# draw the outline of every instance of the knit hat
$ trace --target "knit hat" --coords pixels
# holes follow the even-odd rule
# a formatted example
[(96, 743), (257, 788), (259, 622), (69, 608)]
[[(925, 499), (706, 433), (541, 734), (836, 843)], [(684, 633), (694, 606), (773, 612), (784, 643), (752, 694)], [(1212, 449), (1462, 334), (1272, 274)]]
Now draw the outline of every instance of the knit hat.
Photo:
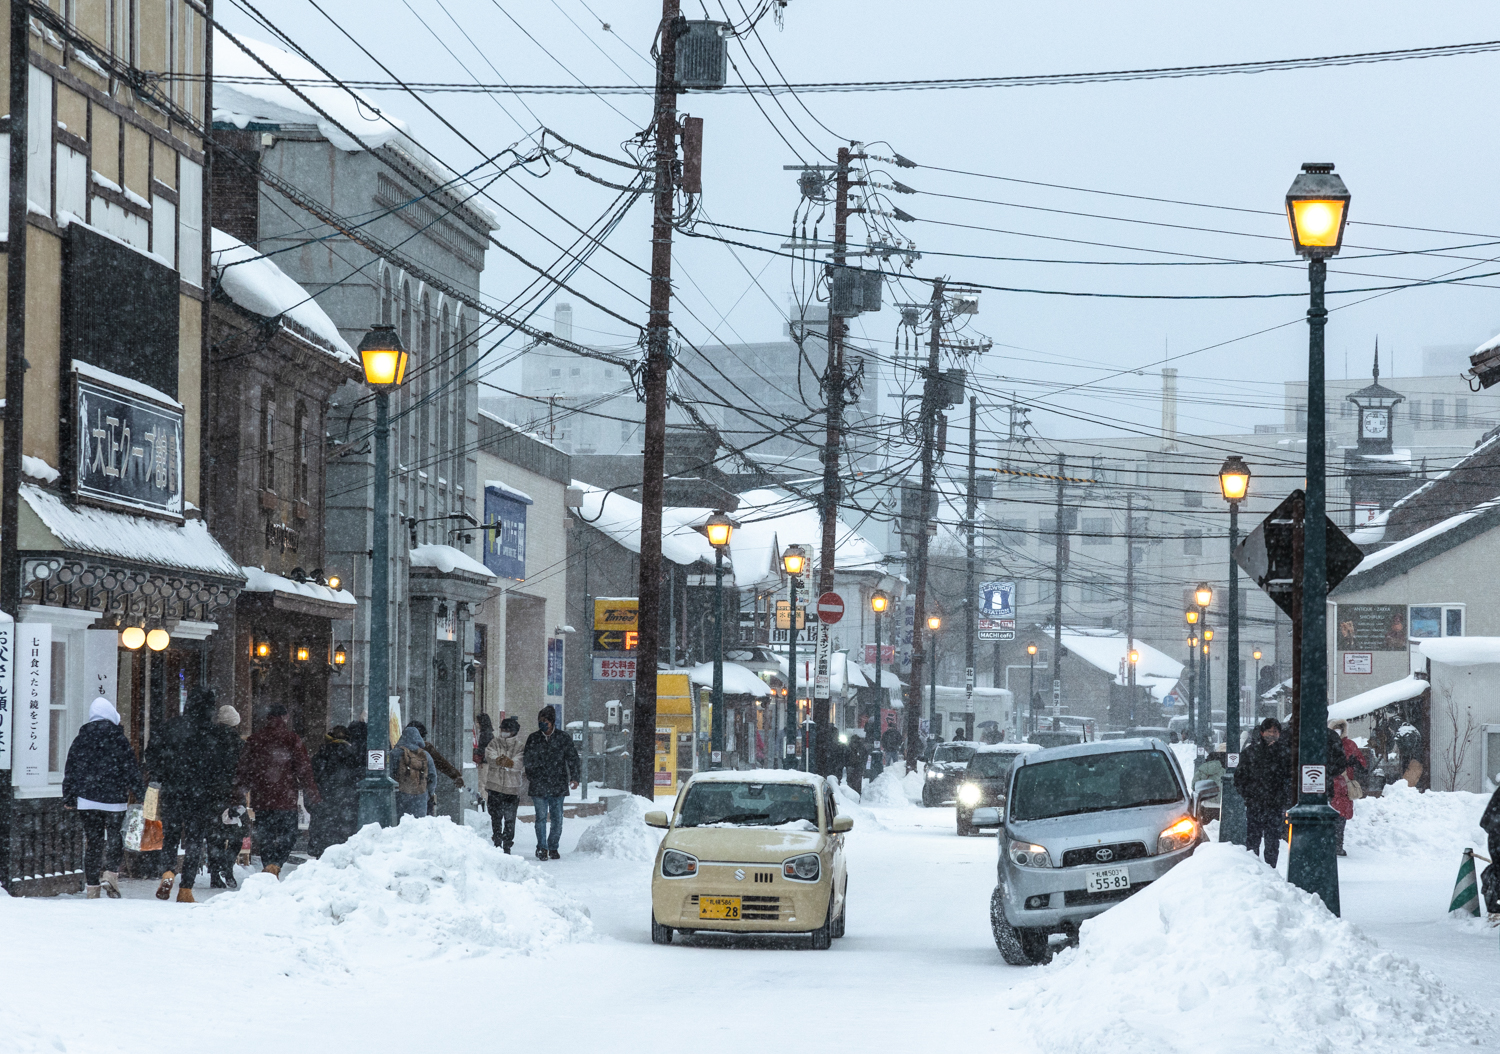
[(214, 723), (231, 727), (237, 727), (240, 723), (240, 715), (236, 708), (228, 704), (219, 707), (216, 714)]

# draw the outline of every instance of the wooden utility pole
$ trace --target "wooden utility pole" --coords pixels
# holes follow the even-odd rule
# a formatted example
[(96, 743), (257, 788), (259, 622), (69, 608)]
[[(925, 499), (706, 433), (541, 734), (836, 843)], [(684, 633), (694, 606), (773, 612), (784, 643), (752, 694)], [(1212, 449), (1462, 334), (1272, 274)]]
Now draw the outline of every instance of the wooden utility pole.
[(977, 631), (975, 609), (976, 579), (976, 526), (978, 506), (977, 489), (977, 398), (971, 396), (969, 402), (969, 445), (965, 524), (966, 532), (966, 570), (964, 608), (965, 612), (965, 660), (966, 674), (965, 737), (971, 743), (974, 739), (974, 710), (972, 698), (975, 681), (976, 649), (976, 635)]
[(655, 155), (650, 298), (644, 375), (645, 410), (642, 473), (635, 698), (633, 705), (631, 780), (632, 793), (651, 799), (655, 792), (656, 685), (660, 630), (661, 543), (667, 388), (670, 354), (671, 257), (677, 129), (676, 42), (683, 26), (678, 0), (663, 0), (654, 115)]
[(1139, 723), (1134, 720), (1136, 674), (1136, 664), (1130, 661), (1130, 654), (1134, 649), (1134, 534), (1133, 493), (1127, 493), (1126, 552), (1126, 597), (1127, 607), (1126, 618), (1127, 646), (1126, 659), (1128, 668), (1127, 683), (1129, 690), (1132, 724)]
[[(1062, 610), (1063, 573), (1068, 560), (1067, 535), (1065, 521), (1065, 485), (1066, 467), (1064, 454), (1058, 456), (1056, 505), (1055, 540), (1054, 650), (1053, 655), (1052, 714), (1055, 720), (1061, 713), (1061, 667), (1062, 649), (1061, 632)], [(1054, 719), (1054, 730), (1058, 724)]]
[(914, 771), (921, 752), (920, 722), (921, 710), (921, 689), (925, 650), (922, 645), (922, 635), (926, 633), (925, 598), (928, 577), (929, 527), (932, 521), (935, 468), (935, 445), (936, 419), (943, 405), (946, 383), (939, 371), (939, 358), (943, 317), (943, 279), (934, 279), (931, 306), (931, 328), (920, 419), (922, 473), (920, 519), (916, 533), (916, 571), (912, 651), (912, 668), (905, 709), (905, 750), (907, 772)]

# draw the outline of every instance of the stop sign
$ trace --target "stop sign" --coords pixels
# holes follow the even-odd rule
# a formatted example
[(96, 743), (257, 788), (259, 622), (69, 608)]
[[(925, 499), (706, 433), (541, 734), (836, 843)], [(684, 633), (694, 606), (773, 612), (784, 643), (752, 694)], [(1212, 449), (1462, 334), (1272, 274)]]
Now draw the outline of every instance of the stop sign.
[(837, 593), (831, 591), (824, 593), (819, 597), (816, 610), (820, 621), (830, 625), (838, 623), (842, 618), (845, 608), (843, 600)]

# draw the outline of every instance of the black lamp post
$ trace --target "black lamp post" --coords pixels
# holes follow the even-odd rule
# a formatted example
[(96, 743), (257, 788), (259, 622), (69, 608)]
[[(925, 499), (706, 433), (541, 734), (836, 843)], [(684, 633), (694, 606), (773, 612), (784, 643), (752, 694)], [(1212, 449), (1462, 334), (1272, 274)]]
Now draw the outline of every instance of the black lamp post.
[[(1251, 473), (1249, 467), (1239, 455), (1231, 455), (1221, 467), (1219, 474), (1221, 493), (1230, 507), (1229, 539), (1228, 644), (1226, 659), (1226, 753), (1237, 757), (1240, 750), (1240, 657), (1238, 568), (1234, 556), (1238, 543), (1238, 515), (1240, 502), (1247, 496)], [(1244, 803), (1235, 786), (1226, 760), (1226, 773), (1221, 786), (1221, 810), (1220, 841), (1243, 844), (1246, 833)]]
[(1039, 650), (1035, 643), (1028, 642), (1026, 649), (1029, 657), (1029, 696), (1028, 707), (1030, 715), (1030, 734), (1034, 734), (1036, 730), (1036, 712), (1035, 707), (1036, 695), (1034, 687), (1035, 658)]
[(393, 325), (373, 325), (359, 346), (365, 381), (374, 393), (375, 407), (372, 525), (372, 557), (367, 704), (367, 744), (365, 774), (359, 790), (359, 818), (361, 826), (374, 822), (388, 827), (396, 822), (394, 793), (397, 785), (387, 772), (389, 741), (389, 566), (390, 548), (389, 499), (390, 393), (402, 383), (409, 358)]
[(929, 652), (929, 664), (931, 668), (929, 708), (929, 734), (931, 734), (937, 718), (936, 697), (937, 678), (936, 645), (937, 635), (941, 628), (942, 621), (941, 616), (935, 614), (927, 617)]
[(788, 545), (782, 556), (783, 568), (789, 579), (789, 633), (788, 692), (785, 705), (785, 753), (787, 760), (784, 767), (795, 768), (794, 755), (796, 739), (798, 732), (798, 696), (796, 658), (798, 625), (796, 601), (799, 582), (807, 562), (806, 549), (800, 545)]
[(1287, 879), (1302, 889), (1318, 895), (1335, 915), (1340, 912), (1335, 840), (1337, 814), (1327, 803), (1327, 667), (1326, 606), (1327, 590), (1325, 384), (1324, 339), (1327, 316), (1324, 300), (1327, 259), (1340, 251), (1351, 195), (1331, 163), (1306, 163), (1286, 194), (1286, 210), (1296, 253), (1309, 260), (1309, 351), (1307, 397), (1306, 474), (1302, 599), (1301, 666), (1298, 738), (1298, 803), (1289, 812), (1292, 833)]
[(715, 632), (712, 687), (712, 718), (710, 748), (710, 768), (721, 768), (725, 743), (725, 729), (728, 720), (724, 710), (723, 665), (724, 655), (723, 618), (724, 614), (723, 591), (723, 571), (724, 553), (728, 549), (735, 524), (723, 511), (715, 511), (705, 524), (703, 529), (715, 551)]
[(874, 617), (875, 643), (875, 671), (877, 710), (875, 717), (878, 726), (880, 715), (879, 711), (883, 709), (882, 702), (886, 699), (881, 678), (881, 615), (889, 608), (890, 598), (883, 590), (876, 590), (871, 597), (870, 604)]
[(1188, 713), (1188, 738), (1196, 743), (1198, 739), (1199, 705), (1198, 700), (1199, 696), (1197, 668), (1197, 642), (1196, 631), (1201, 613), (1195, 608), (1190, 608), (1184, 613), (1189, 629), (1188, 645), (1189, 649), (1188, 678), (1189, 682), (1187, 707)]
[[(1205, 752), (1212, 747), (1211, 694), (1209, 690), (1209, 678), (1208, 653), (1206, 647), (1202, 659), (1199, 691), (1197, 741)], [(1194, 601), (1199, 611), (1199, 626), (1206, 626), (1207, 611), (1212, 602), (1214, 592), (1207, 582), (1201, 582), (1194, 591)], [(1205, 629), (1201, 635), (1206, 643), (1211, 637), (1211, 633)]]

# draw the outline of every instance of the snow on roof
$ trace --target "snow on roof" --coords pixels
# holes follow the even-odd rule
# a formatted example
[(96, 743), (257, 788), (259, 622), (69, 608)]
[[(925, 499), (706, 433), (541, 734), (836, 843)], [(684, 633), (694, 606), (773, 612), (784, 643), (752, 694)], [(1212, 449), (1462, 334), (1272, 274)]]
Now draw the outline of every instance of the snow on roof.
[(277, 264), (230, 234), (215, 228), (212, 232), (212, 267), (220, 286), (234, 303), (255, 314), (270, 318), (285, 316), (328, 343), (337, 359), (351, 363), (359, 362), (354, 349), (346, 342), (329, 316), (304, 288), (284, 273)]
[(488, 410), (482, 408), (478, 410), (478, 415), (503, 426), (518, 434), (558, 450), (562, 450), (556, 444), (537, 431), (530, 431), (522, 425), (500, 416)]
[(157, 519), (79, 505), (70, 507), (59, 496), (30, 484), (21, 484), (20, 495), (64, 549), (71, 551), (207, 574), (239, 581), (243, 578), (240, 566), (210, 535), (203, 520), (189, 520), (180, 525)]
[(777, 783), (799, 784), (817, 787), (822, 785), (824, 779), (817, 774), (793, 770), (751, 769), (753, 770), (723, 770), (701, 771), (691, 776), (691, 782)]
[(1388, 509), (1382, 511), (1363, 524), (1355, 528), (1348, 536), (1355, 544), (1361, 546), (1376, 545), (1383, 541), (1387, 524), (1392, 510)]
[(1482, 503), (1465, 512), (1457, 514), (1397, 542), (1384, 549), (1365, 557), (1357, 567), (1346, 576), (1346, 581), (1380, 566), (1389, 560), (1413, 549), (1465, 523), (1486, 511), (1500, 506), (1500, 497)]
[[(973, 698), (980, 700), (992, 700), (1009, 705), (1013, 700), (1013, 693), (1008, 689), (976, 686), (973, 690)], [(937, 688), (937, 698), (939, 703), (963, 702), (966, 697), (966, 688), (962, 686), (951, 686), (939, 684)], [(931, 689), (930, 685), (923, 688), (923, 695), (930, 695)]]
[[(724, 692), (728, 695), (751, 695), (757, 697), (768, 697), (771, 691), (764, 681), (744, 666), (727, 660), (723, 667)], [(711, 686), (713, 675), (713, 663), (705, 662), (693, 668), (689, 673), (691, 683), (703, 686)]]
[(1417, 644), (1417, 648), (1423, 656), (1435, 662), (1458, 666), (1500, 664), (1500, 637), (1450, 637), (1420, 640)]
[(183, 410), (183, 404), (160, 390), (135, 380), (77, 359), (72, 359), (70, 368), (81, 376), (100, 383), (179, 410)]
[[(1128, 683), (1120, 675), (1120, 669), (1127, 656), (1128, 643), (1124, 634), (1115, 631), (1064, 627), (1061, 634), (1063, 646), (1072, 654), (1111, 676), (1115, 684)], [(1157, 699), (1162, 698), (1181, 677), (1185, 666), (1136, 637), (1133, 644), (1140, 657), (1136, 673), (1136, 684), (1149, 688)]]
[(1330, 705), (1327, 712), (1330, 720), (1348, 720), (1364, 716), (1383, 707), (1418, 697), (1430, 687), (1428, 681), (1410, 675), (1405, 678), (1367, 691)]
[(485, 485), (486, 489), (493, 489), (498, 491), (502, 497), (528, 505), (534, 504), (534, 500), (529, 495), (498, 480), (486, 480)]
[[(622, 495), (574, 479), (572, 486), (583, 491), (583, 502), (578, 506), (580, 519), (631, 552), (639, 553), (642, 510), (640, 503)], [(680, 566), (689, 566), (700, 561), (712, 563), (714, 552), (706, 537), (690, 525), (702, 510), (668, 507), (663, 509), (662, 556)], [(739, 585), (749, 584), (736, 579)]]
[[(736, 584), (742, 587), (753, 587), (780, 581), (780, 554), (788, 544), (801, 544), (808, 547), (810, 557), (816, 562), (822, 535), (821, 514), (811, 502), (770, 489), (756, 489), (739, 494), (739, 506), (733, 517), (740, 525), (731, 536), (730, 547), (736, 569)], [(883, 552), (840, 519), (836, 527), (835, 561), (838, 571), (865, 571), (886, 572)]]
[(422, 544), (409, 551), (411, 566), (434, 568), (444, 573), (452, 573), (456, 571), (479, 575), (489, 580), (496, 577), (488, 567), (454, 547), (442, 544)]
[[(459, 178), (410, 139), (406, 123), (385, 113), (372, 99), (335, 84), (309, 61), (262, 41), (236, 34), (233, 38), (216, 28), (213, 45), (214, 75), (214, 119), (244, 128), (253, 123), (314, 125), (333, 146), (346, 152), (393, 147), (409, 157), (418, 166), (427, 170), (436, 185), (458, 183), (457, 192), (466, 199), (464, 203), (485, 217), (495, 230), (501, 225), (497, 214), (480, 203), (471, 183)], [(316, 104), (316, 109), (280, 82), (270, 83), (266, 69), (240, 49), (236, 39), (284, 78), (298, 82), (298, 90)], [(331, 121), (318, 113), (319, 108), (359, 139), (352, 139)]]
[(278, 592), (312, 598), (326, 602), (352, 606), (357, 605), (354, 597), (348, 590), (336, 589), (313, 582), (298, 582), (254, 566), (241, 568), (246, 580), (244, 592)]
[[(873, 664), (862, 663), (852, 660), (848, 660), (849, 668), (858, 671), (864, 684), (858, 686), (876, 687)], [(899, 690), (903, 688), (904, 684), (887, 665), (883, 664), (880, 671), (880, 686), (890, 690)]]
[(41, 458), (22, 454), (22, 473), (28, 477), (40, 480), (45, 483), (55, 483), (60, 477), (60, 472)]

